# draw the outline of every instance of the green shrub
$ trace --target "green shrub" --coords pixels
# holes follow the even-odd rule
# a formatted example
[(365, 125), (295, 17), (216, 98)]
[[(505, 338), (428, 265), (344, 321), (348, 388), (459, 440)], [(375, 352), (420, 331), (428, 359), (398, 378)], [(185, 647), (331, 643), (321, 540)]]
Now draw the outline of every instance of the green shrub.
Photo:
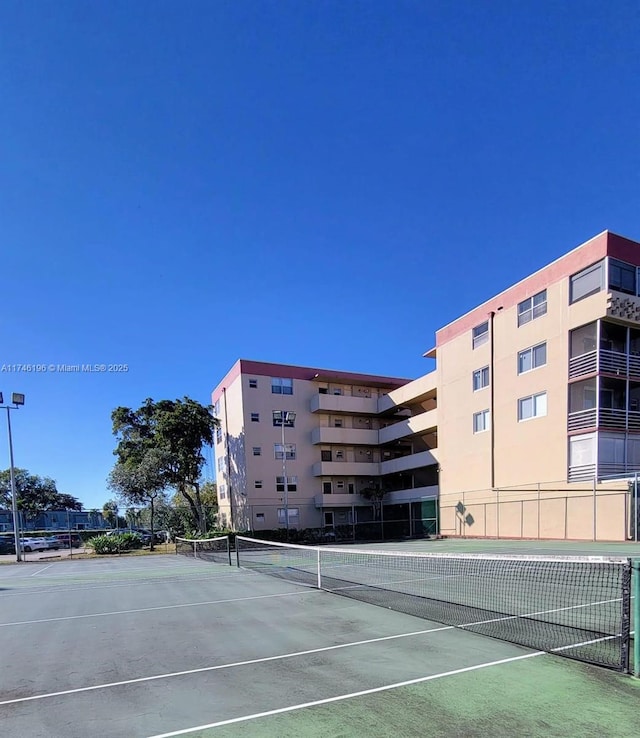
[(96, 554), (117, 554), (121, 552), (137, 549), (142, 547), (142, 542), (139, 536), (134, 533), (124, 533), (113, 535), (103, 535), (97, 536), (87, 541), (87, 545), (91, 547)]

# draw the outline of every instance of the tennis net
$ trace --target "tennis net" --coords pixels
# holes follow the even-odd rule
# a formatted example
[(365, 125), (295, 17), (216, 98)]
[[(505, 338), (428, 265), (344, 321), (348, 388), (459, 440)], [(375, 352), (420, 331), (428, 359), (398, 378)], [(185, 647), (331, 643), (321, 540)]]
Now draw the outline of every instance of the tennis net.
[(226, 564), (231, 564), (231, 552), (229, 540), (229, 536), (223, 536), (206, 539), (187, 539), (176, 537), (175, 542), (175, 553), (214, 562)]
[(316, 547), (270, 542), (236, 536), (236, 549), (238, 566), (480, 634), (622, 671), (629, 669), (631, 561), (625, 558), (605, 557), (501, 556), (497, 555), (413, 553)]

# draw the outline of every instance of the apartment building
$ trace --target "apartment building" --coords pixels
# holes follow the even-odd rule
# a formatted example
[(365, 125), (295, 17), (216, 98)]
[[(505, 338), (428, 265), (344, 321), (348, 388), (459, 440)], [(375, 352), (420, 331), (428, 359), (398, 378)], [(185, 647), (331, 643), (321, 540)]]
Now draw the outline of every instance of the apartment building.
[[(437, 490), (437, 468), (434, 412), (427, 425), (411, 423), (413, 410), (436, 407), (433, 379), (421, 381), (421, 388), (410, 392), (411, 407), (401, 405), (403, 388), (414, 385), (406, 379), (239, 360), (212, 393), (215, 416), (221, 421), (216, 435), (215, 452), (221, 522), (239, 529), (312, 528), (351, 528), (378, 521), (387, 526), (387, 534), (412, 535), (423, 521), (434, 519)], [(383, 505), (365, 495), (370, 490), (385, 491)]]
[[(221, 512), (236, 527), (258, 529), (286, 526), (285, 500), (291, 527), (341, 526), (371, 514), (372, 504), (363, 493), (375, 487), (384, 491), (381, 516), (411, 519), (401, 534), (421, 532), (413, 521), (423, 514), (421, 505), (438, 497), (438, 530), (447, 535), (525, 538), (563, 538), (587, 540), (624, 540), (637, 537), (640, 524), (636, 475), (640, 475), (640, 244), (605, 231), (437, 331), (435, 346), (423, 355), (436, 361), (436, 369), (415, 381), (239, 360), (214, 391), (213, 400), (221, 424), (216, 445)], [(285, 442), (274, 412), (295, 412), (295, 421), (285, 421)]]
[(438, 380), (441, 529), (454, 534), (492, 536), (625, 540), (630, 534), (633, 510), (626, 480), (640, 470), (640, 244), (605, 231), (436, 332), (436, 347), (425, 355), (436, 358)]

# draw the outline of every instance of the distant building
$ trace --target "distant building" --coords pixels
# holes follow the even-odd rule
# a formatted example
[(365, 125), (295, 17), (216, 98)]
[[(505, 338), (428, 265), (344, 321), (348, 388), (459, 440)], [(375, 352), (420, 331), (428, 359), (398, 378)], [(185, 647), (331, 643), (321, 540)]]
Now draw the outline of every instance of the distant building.
[[(49, 531), (82, 530), (98, 530), (108, 528), (109, 526), (102, 513), (97, 511), (73, 511), (60, 510), (56, 511), (43, 511), (34, 516), (29, 516), (24, 513), (19, 513), (20, 529), (24, 531), (36, 531), (45, 530)], [(0, 510), (0, 531), (13, 530), (13, 515), (11, 510)]]

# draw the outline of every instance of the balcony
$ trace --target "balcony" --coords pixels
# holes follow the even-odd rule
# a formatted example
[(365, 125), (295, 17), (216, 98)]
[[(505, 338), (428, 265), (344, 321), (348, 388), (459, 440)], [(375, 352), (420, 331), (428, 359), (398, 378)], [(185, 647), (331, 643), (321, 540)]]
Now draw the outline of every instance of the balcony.
[(319, 494), (314, 497), (315, 508), (332, 507), (347, 507), (367, 505), (371, 505), (371, 502), (364, 499), (358, 494)]
[(627, 376), (640, 379), (640, 357), (636, 354), (630, 354), (603, 349), (588, 352), (569, 359), (569, 378), (571, 379), (599, 372), (621, 376)]
[(568, 416), (568, 431), (591, 430), (598, 428), (622, 431), (629, 431), (636, 432), (640, 431), (640, 411), (627, 411), (623, 409), (600, 408), (598, 416), (596, 409), (592, 408), (571, 413)]
[(369, 429), (338, 428), (334, 427), (319, 427), (312, 430), (312, 444), (361, 445), (367, 446), (378, 445), (378, 431)]
[(342, 413), (349, 414), (377, 415), (377, 405), (378, 401), (376, 397), (371, 398), (365, 397), (356, 397), (345, 395), (341, 395), (323, 394), (319, 393), (313, 396), (310, 402), (310, 408), (311, 412), (324, 412), (336, 414)]
[(382, 444), (416, 435), (432, 432), (437, 429), (437, 420), (438, 410), (436, 408), (407, 419), (381, 429), (379, 432), (379, 443)]
[(403, 406), (414, 405), (427, 399), (436, 397), (437, 389), (437, 371), (435, 370), (426, 375), (410, 382), (398, 388), (379, 398), (378, 403), (378, 412), (382, 413), (399, 408)]
[(322, 461), (314, 464), (312, 468), (312, 474), (317, 477), (322, 476), (358, 476), (377, 477), (380, 473), (380, 464), (376, 462), (331, 461), (323, 462)]
[(419, 468), (439, 463), (433, 451), (423, 451), (387, 461), (380, 462), (380, 474), (385, 475)]
[(409, 502), (415, 502), (427, 499), (437, 498), (439, 493), (439, 486), (431, 486), (421, 487), (390, 492), (384, 497), (383, 504), (395, 504)]

